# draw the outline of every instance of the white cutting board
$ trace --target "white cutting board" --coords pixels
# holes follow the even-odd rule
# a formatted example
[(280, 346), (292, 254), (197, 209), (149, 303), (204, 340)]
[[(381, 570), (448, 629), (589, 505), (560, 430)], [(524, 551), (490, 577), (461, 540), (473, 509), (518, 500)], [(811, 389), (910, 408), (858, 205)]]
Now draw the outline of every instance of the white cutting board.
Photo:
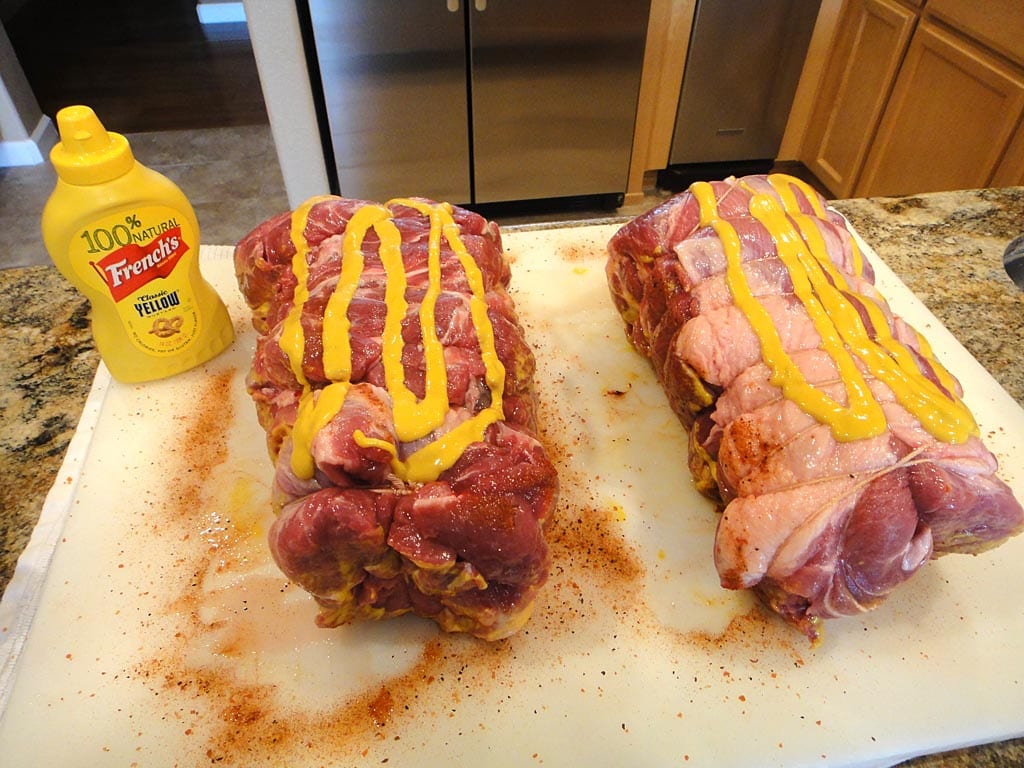
[[(0, 761), (5, 766), (313, 766), (328, 765), (647, 766), (888, 765), (906, 756), (1024, 734), (1024, 537), (980, 557), (949, 557), (930, 564), (878, 610), (864, 617), (829, 622), (819, 648), (757, 607), (748, 595), (720, 590), (711, 560), (714, 512), (690, 486), (683, 434), (645, 362), (628, 345), (605, 286), (603, 248), (616, 226), (598, 226), (505, 233), (517, 306), (537, 355), (541, 418), (564, 486), (553, 539), (554, 569), (532, 620), (521, 634), (492, 646), (466, 637), (441, 635), (431, 623), (411, 617), (332, 630), (315, 629), (313, 601), (278, 574), (265, 549), (271, 469), (243, 381), (254, 342), (234, 282), (227, 248), (204, 249), (204, 269), (228, 303), (240, 334), (233, 349), (205, 368), (147, 386), (108, 385), (80, 427), (80, 468), (71, 460), (57, 479), (51, 505), (67, 499), (67, 517), (42, 587), (38, 610), (7, 683), (7, 706), (0, 724)], [(1024, 497), (1024, 412), (876, 258), (880, 285), (896, 309), (924, 332), (966, 388), (966, 396), (1017, 495)], [(20, 645), (4, 645), (13, 659)]]

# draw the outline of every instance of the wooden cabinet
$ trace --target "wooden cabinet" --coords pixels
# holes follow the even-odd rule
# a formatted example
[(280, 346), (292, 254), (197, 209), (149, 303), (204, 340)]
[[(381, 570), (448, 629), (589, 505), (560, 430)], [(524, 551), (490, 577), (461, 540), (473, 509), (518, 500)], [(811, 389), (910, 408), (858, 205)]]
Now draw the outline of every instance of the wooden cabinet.
[(854, 190), (854, 196), (893, 195), (988, 186), (1024, 113), (1024, 76), (982, 49), (926, 21), (922, 21), (913, 38), (863, 170)]
[(1024, 14), (1020, 0), (929, 0), (927, 7), (930, 16), (969, 36), (982, 45), (1024, 66)]
[(830, 60), (823, 75), (818, 98), (811, 112), (804, 146), (809, 148), (803, 161), (836, 197), (850, 197), (886, 105), (894, 81), (917, 20), (917, 14), (893, 0), (850, 0), (843, 8)]
[(990, 186), (996, 187), (1017, 186), (1024, 186), (1024, 126), (1017, 131), (992, 179)]
[(1024, 183), (1024, 1), (1004, 0), (976, 3), (958, 0), (845, 0), (830, 60), (811, 115), (800, 157), (836, 197), (888, 195)]

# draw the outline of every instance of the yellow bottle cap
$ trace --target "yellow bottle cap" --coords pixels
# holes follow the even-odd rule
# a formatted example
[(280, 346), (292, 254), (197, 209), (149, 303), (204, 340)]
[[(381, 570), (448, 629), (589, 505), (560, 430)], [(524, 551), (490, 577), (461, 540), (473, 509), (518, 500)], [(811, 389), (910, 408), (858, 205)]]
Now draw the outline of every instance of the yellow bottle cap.
[(130, 170), (136, 161), (126, 138), (121, 134), (107, 131), (92, 109), (86, 106), (76, 105), (61, 109), (57, 114), (57, 122), (61, 141), (50, 151), (50, 159), (59, 177), (70, 184), (79, 185), (91, 185), (103, 183), (119, 177)]

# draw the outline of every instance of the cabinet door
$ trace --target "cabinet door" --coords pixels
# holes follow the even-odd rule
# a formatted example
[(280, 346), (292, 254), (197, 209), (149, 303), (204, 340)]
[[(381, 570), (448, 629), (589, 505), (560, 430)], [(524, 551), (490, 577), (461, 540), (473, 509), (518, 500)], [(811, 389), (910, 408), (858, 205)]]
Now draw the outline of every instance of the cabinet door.
[(1008, 147), (1006, 152), (991, 181), (990, 186), (996, 187), (1015, 186), (1024, 186), (1024, 122), (1018, 128)]
[(839, 20), (831, 58), (823, 76), (821, 87), (811, 114), (803, 151), (808, 167), (836, 197), (850, 197), (882, 114), (917, 18), (914, 12), (891, 0), (849, 0), (844, 7)]
[(418, 195), (460, 204), (471, 201), (466, 68), (465, 23), (462, 7), (437, 0), (309, 0), (309, 11), (328, 127), (341, 194), (381, 201), (394, 197)]
[(1013, 68), (966, 41), (927, 22), (922, 22), (911, 44), (872, 149), (855, 190), (856, 196), (904, 194), (988, 186), (1024, 110), (1024, 79)]
[(1019, 65), (1024, 65), (1024, 4), (1019, 0), (984, 0), (980, 2), (966, 2), (962, 0), (928, 0), (927, 11), (930, 16), (939, 18), (948, 25), (1012, 60)]
[(468, 0), (471, 53), (472, 135), (475, 201), (479, 203), (615, 193), (626, 190), (649, 9), (648, 1), (596, 0)]

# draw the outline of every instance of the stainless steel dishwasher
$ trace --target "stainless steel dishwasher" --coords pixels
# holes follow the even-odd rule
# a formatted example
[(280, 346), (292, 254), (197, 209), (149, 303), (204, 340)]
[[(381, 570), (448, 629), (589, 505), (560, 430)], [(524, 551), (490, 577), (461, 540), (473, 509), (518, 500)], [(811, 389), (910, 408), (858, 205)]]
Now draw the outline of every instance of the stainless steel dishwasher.
[(307, 57), (315, 93), (319, 84), (321, 135), (335, 193), (378, 200), (405, 195), (419, 195), (465, 204), (596, 196), (620, 202), (626, 187), (650, 2), (611, 0), (329, 0), (299, 0), (300, 20), (306, 30)]
[(779, 149), (820, 6), (820, 0), (698, 0), (690, 39), (667, 170), (659, 175), (659, 183), (669, 188), (683, 187), (693, 179), (714, 175), (764, 171), (772, 166)]

